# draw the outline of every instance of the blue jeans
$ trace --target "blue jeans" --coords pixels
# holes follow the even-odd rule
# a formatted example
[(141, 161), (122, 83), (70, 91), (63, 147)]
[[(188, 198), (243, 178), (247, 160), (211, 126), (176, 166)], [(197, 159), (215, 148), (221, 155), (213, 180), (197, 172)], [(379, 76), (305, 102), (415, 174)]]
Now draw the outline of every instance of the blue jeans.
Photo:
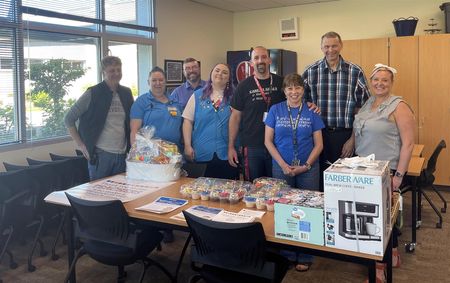
[(272, 177), (272, 158), (265, 147), (266, 146), (258, 147), (254, 147), (246, 146), (242, 148), (242, 156), (243, 158), (242, 163), (244, 167), (244, 179), (248, 181), (252, 181), (257, 178), (265, 176), (266, 177)]
[(95, 180), (114, 175), (125, 172), (126, 166), (126, 161), (125, 163), (126, 154), (119, 154), (107, 152), (99, 149), (96, 149), (93, 159), (96, 161), (94, 164), (88, 163), (89, 176), (91, 181)]
[(312, 190), (319, 191), (320, 185), (320, 167), (318, 160), (312, 164), (310, 170), (298, 175), (292, 177), (284, 175), (284, 174), (280, 166), (275, 162), (272, 169), (272, 176), (275, 178), (282, 179), (286, 180), (289, 185), (294, 188), (298, 188)]
[(288, 259), (289, 261), (299, 263), (299, 264), (306, 263), (312, 263), (314, 258), (314, 256), (307, 254), (297, 252), (288, 250), (280, 250), (280, 255), (281, 255)]

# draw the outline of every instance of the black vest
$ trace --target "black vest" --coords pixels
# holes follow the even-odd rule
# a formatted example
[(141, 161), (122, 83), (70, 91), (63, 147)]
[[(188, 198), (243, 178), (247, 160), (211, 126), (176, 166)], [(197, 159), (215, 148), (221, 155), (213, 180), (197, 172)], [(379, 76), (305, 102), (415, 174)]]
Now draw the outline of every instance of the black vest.
[[(104, 81), (90, 88), (91, 94), (91, 100), (87, 111), (80, 116), (79, 121), (78, 132), (88, 151), (90, 156), (93, 156), (98, 139), (104, 127), (112, 100), (112, 92)], [(130, 149), (130, 110), (134, 100), (130, 89), (126, 87), (119, 85), (117, 91), (125, 113), (125, 118), (124, 125), (127, 143), (127, 151)]]

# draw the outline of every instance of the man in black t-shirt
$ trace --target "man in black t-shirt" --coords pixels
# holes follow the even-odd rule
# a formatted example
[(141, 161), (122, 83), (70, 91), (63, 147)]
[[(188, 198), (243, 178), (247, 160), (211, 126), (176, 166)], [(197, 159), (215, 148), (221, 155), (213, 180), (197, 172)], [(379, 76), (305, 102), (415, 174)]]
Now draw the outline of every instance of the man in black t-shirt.
[(286, 99), (282, 89), (283, 78), (275, 74), (269, 73), (271, 61), (268, 50), (262, 46), (258, 46), (253, 49), (251, 53), (251, 62), (254, 68), (254, 75), (247, 78), (238, 85), (234, 96), (231, 101), (232, 110), (229, 122), (229, 131), (228, 158), (230, 165), (237, 167), (239, 163), (238, 156), (235, 147), (236, 138), (239, 132), (242, 153), (244, 172), (244, 178), (249, 181), (262, 176), (272, 176), (272, 159), (265, 147), (264, 142), (264, 131), (265, 129), (264, 120), (269, 109), (273, 105), (283, 101)]

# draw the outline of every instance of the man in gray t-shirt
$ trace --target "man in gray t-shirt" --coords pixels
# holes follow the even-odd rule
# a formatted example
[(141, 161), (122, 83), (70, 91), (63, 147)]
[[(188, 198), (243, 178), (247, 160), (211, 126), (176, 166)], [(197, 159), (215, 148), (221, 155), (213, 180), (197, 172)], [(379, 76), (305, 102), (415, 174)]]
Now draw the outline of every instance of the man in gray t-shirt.
[[(69, 110), (65, 118), (65, 122), (70, 134), (83, 154), (89, 161), (89, 172), (91, 180), (97, 179), (121, 173), (125, 171), (125, 161), (126, 153), (129, 147), (129, 114), (133, 99), (130, 89), (119, 84), (122, 77), (121, 62), (118, 57), (108, 56), (102, 60), (102, 70), (104, 77), (104, 81), (88, 89)], [(79, 121), (78, 127), (75, 123)]]

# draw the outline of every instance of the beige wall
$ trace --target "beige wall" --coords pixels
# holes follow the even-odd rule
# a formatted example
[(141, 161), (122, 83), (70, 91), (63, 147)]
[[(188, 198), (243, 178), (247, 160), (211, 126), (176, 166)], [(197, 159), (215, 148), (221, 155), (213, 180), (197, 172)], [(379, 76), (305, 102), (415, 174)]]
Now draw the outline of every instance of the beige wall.
[(32, 146), (25, 148), (17, 150), (13, 150), (2, 152), (0, 152), (0, 160), (1, 162), (0, 167), (0, 171), (4, 171), (3, 162), (5, 162), (20, 165), (27, 165), (26, 158), (28, 157), (33, 159), (42, 160), (50, 160), (49, 152), (62, 155), (75, 155), (75, 150), (74, 143), (71, 141), (67, 142), (64, 142), (41, 146)]
[(222, 62), (226, 62), (226, 51), (233, 49), (233, 14), (228, 12), (195, 3), (185, 0), (156, 0), (156, 24), (158, 28), (157, 41), (157, 64), (163, 68), (164, 59), (171, 59), (182, 60), (187, 57), (193, 57), (201, 61), (203, 79), (208, 79), (210, 71), (216, 63)]
[[(415, 16), (419, 18), (415, 35), (422, 34), (427, 27), (430, 18), (435, 18), (439, 28), (444, 29), (444, 13), (439, 9), (439, 5), (446, 1), (440, 0), (343, 0), (335, 2), (329, 2), (272, 9), (238, 13), (234, 14), (234, 50), (247, 49), (252, 46), (263, 45), (269, 48), (281, 48), (296, 51), (298, 55), (298, 69), (301, 73), (306, 65), (310, 64), (323, 56), (320, 50), (320, 36), (331, 30), (338, 32), (344, 39), (355, 39), (388, 37), (395, 36), (392, 20), (401, 17)], [(279, 36), (279, 19), (289, 18), (294, 16), (298, 17), (299, 31), (299, 40), (280, 41)]]

